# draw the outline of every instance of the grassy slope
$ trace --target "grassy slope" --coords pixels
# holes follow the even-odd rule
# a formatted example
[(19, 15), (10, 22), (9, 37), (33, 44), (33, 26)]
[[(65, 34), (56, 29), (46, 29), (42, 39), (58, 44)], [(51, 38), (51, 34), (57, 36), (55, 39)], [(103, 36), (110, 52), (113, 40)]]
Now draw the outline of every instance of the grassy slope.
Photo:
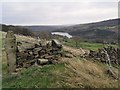
[(64, 58), (63, 60), (66, 62), (55, 65), (48, 65), (41, 67), (43, 68), (34, 66), (27, 69), (22, 70), (21, 74), (20, 74), (17, 76), (12, 76), (6, 75), (8, 74), (3, 75), (3, 87), (14, 87), (18, 88), (22, 87), (33, 88), (52, 88), (52, 87), (57, 88), (70, 87), (75, 88), (96, 88), (94, 87), (99, 88), (97, 87), (101, 88), (106, 87), (113, 88), (117, 88), (118, 86), (118, 82), (119, 81), (115, 80), (107, 75), (106, 72), (107, 67), (105, 65), (98, 62), (89, 61), (85, 60), (85, 61), (81, 58), (71, 58), (73, 59)]
[[(61, 63), (54, 65), (48, 65), (41, 67), (43, 68), (34, 66), (27, 69), (23, 69), (21, 72), (21, 74), (16, 75), (18, 76), (11, 75), (13, 76), (8, 75), (7, 71), (7, 67), (5, 53), (4, 48), (3, 51), (2, 59), (3, 79), (3, 88), (10, 87), (24, 87), (33, 88), (42, 87), (47, 88), (54, 87), (58, 88), (56, 87), (81, 87), (85, 88), (102, 87), (118, 87), (118, 81), (113, 79), (114, 78), (109, 77), (106, 73), (106, 69), (107, 69), (106, 65), (103, 64), (98, 62), (93, 62), (93, 60), (88, 60), (90, 61), (84, 60), (84, 58), (80, 58), (79, 56), (71, 58), (72, 59), (66, 58), (61, 58)], [(29, 40), (29, 39), (34, 41), (34, 39), (25, 37), (17, 36), (17, 40)], [(116, 69), (115, 69), (116, 71), (118, 70)]]
[(85, 24), (81, 24), (69, 26), (58, 30), (60, 31), (67, 32), (72, 35), (74, 36), (78, 36), (84, 39), (95, 40), (93, 41), (100, 40), (104, 40), (108, 42), (113, 41), (117, 41), (117, 39), (118, 25), (117, 27), (119, 19), (113, 19), (111, 20), (110, 20), (99, 22)]
[[(98, 48), (103, 48), (104, 46), (104, 45), (100, 43), (96, 43), (84, 42), (79, 42), (78, 40), (77, 44), (78, 42), (78, 48), (80, 48), (80, 47), (85, 49), (94, 50), (98, 50)], [(76, 43), (73, 39), (69, 39), (69, 41), (68, 39), (66, 43), (65, 41), (65, 44), (72, 47), (76, 47)], [(119, 47), (116, 45), (110, 45), (108, 46)]]
[(42, 87), (46, 88), (50, 87), (48, 88), (52, 87), (50, 88), (55, 87), (62, 87), (65, 85), (62, 82), (63, 79), (64, 81), (64, 77), (62, 77), (63, 71), (65, 71), (64, 68), (64, 64), (60, 64), (56, 65), (48, 65), (41, 68), (42, 67), (34, 67), (36, 66), (31, 67), (28, 69), (22, 70), (21, 74), (17, 76), (5, 76), (5, 78), (3, 80), (3, 87), (15, 87), (17, 88), (22, 87), (31, 88), (29, 87), (34, 88), (42, 88)]
[(68, 70), (67, 71), (69, 78), (67, 81), (70, 85), (70, 86), (75, 87), (91, 88), (98, 88), (98, 87), (100, 88), (111, 87), (109, 88), (118, 87), (118, 81), (115, 80), (109, 77), (106, 73), (106, 69), (107, 69), (106, 65), (102, 64), (98, 62), (95, 62), (91, 60), (92, 61), (85, 60), (78, 58), (73, 58), (75, 59), (70, 59), (67, 61), (67, 65), (66, 66)]

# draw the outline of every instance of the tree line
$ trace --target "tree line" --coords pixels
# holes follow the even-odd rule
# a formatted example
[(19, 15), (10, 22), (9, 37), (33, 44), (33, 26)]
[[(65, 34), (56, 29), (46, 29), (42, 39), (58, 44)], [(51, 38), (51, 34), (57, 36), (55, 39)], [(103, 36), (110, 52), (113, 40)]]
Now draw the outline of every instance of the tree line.
[(29, 29), (22, 27), (18, 26), (8, 25), (3, 24), (1, 25), (0, 26), (2, 27), (2, 31), (6, 32), (11, 31), (12, 31), (16, 34), (28, 36), (34, 36), (34, 33), (29, 30)]

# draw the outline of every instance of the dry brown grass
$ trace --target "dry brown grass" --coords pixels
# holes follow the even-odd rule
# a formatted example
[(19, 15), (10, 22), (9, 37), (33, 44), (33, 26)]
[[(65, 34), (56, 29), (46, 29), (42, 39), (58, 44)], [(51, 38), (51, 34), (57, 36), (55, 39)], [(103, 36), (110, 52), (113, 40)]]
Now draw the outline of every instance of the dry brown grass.
[[(15, 34), (17, 41), (23, 41), (34, 42), (32, 43), (37, 42), (37, 39), (34, 38), (30, 36), (27, 36)], [(2, 38), (4, 39), (6, 35), (6, 32), (1, 32), (0, 33), (2, 33)]]
[(36, 39), (29, 36), (17, 35), (16, 36), (17, 40), (27, 41), (31, 41), (32, 42), (36, 41)]
[(77, 49), (72, 47), (66, 46), (64, 44), (63, 48), (65, 52), (66, 51), (70, 53), (75, 56), (83, 55), (87, 52), (85, 50), (81, 48)]
[(85, 87), (100, 88), (107, 87), (111, 88), (116, 87), (117, 89), (118, 85), (118, 81), (113, 79), (114, 78), (110, 78), (105, 72), (105, 68), (100, 66), (100, 65), (97, 64), (87, 60), (80, 60), (75, 58), (69, 59), (66, 58), (66, 74), (69, 78), (67, 80), (68, 85), (75, 87)]

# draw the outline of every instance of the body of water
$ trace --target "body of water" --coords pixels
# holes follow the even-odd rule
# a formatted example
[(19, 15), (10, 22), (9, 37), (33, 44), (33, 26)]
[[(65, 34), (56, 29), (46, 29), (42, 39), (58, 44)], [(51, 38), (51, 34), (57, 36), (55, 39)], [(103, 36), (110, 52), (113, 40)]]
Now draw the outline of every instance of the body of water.
[(50, 34), (54, 35), (55, 34), (56, 35), (65, 36), (69, 38), (73, 38), (71, 37), (73, 36), (68, 33), (62, 32), (53, 32)]

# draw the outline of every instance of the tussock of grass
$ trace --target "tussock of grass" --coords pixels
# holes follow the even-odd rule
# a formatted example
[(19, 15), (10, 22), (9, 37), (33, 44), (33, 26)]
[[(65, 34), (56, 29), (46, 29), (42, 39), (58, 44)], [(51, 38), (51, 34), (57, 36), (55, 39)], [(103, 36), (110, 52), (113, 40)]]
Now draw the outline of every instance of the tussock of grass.
[(74, 87), (85, 87), (83, 88), (89, 87), (94, 88), (92, 87), (96, 88), (111, 87), (111, 88), (116, 87), (117, 89), (118, 85), (118, 81), (115, 80), (109, 77), (105, 72), (105, 67), (101, 67), (101, 65), (94, 63), (90, 61), (84, 60), (85, 61), (81, 60), (77, 60), (76, 58), (72, 59), (69, 59), (67, 63), (66, 64), (67, 69), (66, 70), (70, 72), (66, 74), (68, 74), (69, 78), (67, 82), (69, 82), (70, 85)]

